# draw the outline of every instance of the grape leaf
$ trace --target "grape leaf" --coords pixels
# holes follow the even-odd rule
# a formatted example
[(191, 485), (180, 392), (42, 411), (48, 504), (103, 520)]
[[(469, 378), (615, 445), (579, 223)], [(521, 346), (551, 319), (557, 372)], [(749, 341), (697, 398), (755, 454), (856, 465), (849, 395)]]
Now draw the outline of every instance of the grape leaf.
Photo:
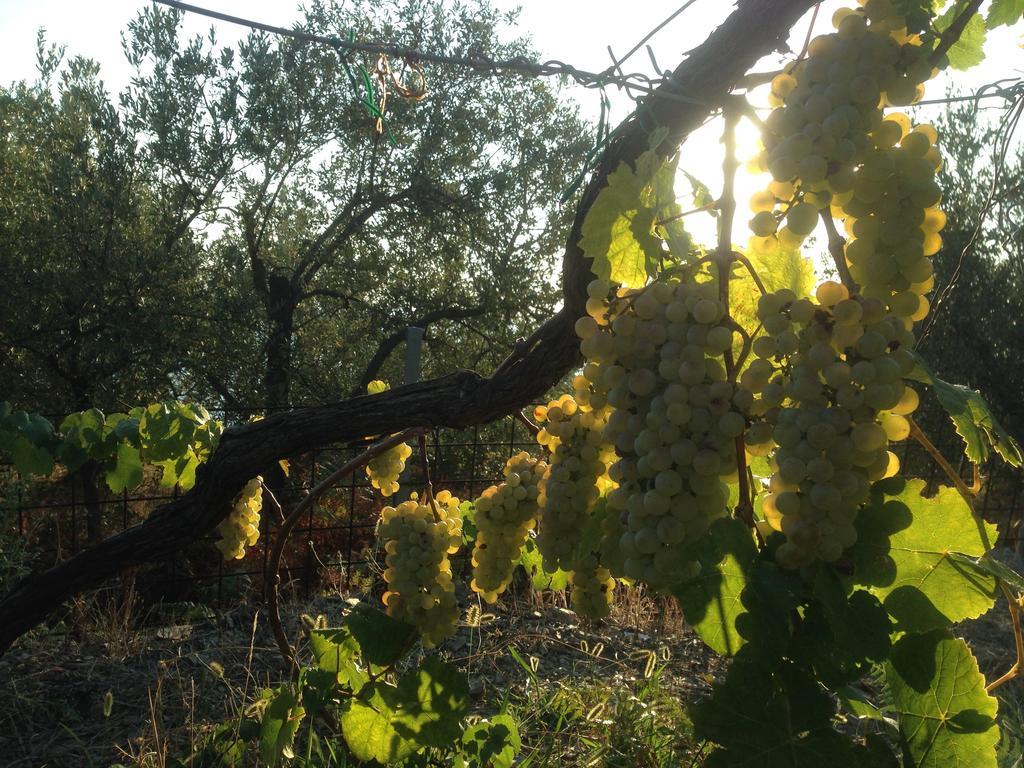
[[(597, 276), (631, 287), (642, 287), (656, 273), (665, 254), (655, 228), (658, 221), (672, 214), (674, 195), (669, 193), (674, 172), (674, 162), (668, 162), (651, 148), (637, 159), (635, 169), (623, 162), (607, 178), (607, 185), (599, 193), (582, 225), (580, 246), (586, 256), (593, 260), (592, 269)], [(673, 230), (673, 237), (679, 234)]]
[(999, 740), (999, 731), (995, 721), (997, 701), (985, 692), (985, 679), (979, 671), (977, 662), (966, 643), (943, 630), (907, 635), (897, 642), (885, 667), (885, 675), (893, 708), (897, 714), (908, 765), (918, 768), (997, 768), (996, 745)]
[(859, 764), (851, 742), (831, 728), (830, 721), (834, 708), (830, 698), (817, 683), (800, 670), (784, 668), (774, 673), (765, 665), (738, 658), (731, 667), (724, 683), (716, 685), (711, 697), (695, 707), (694, 722), (699, 737), (720, 745), (704, 764), (708, 768), (851, 768)]
[[(986, 36), (986, 24), (979, 13), (974, 13), (962, 31), (958, 39), (948, 50), (947, 57), (952, 68), (958, 70), (966, 70), (982, 62), (985, 58), (984, 47)], [(959, 16), (963, 10), (963, 3), (954, 3), (949, 9), (935, 20), (935, 27), (940, 33), (948, 29)]]
[(950, 384), (938, 378), (918, 355), (916, 368), (909, 374), (908, 378), (931, 385), (940, 403), (950, 416), (965, 445), (965, 454), (973, 463), (982, 464), (988, 460), (990, 448), (1015, 468), (1024, 465), (1024, 454), (1019, 444), (1000, 424), (979, 392), (960, 385)]
[(814, 667), (819, 679), (831, 688), (840, 688), (860, 678), (871, 666), (871, 661), (882, 661), (889, 653), (891, 628), (888, 614), (877, 598), (864, 589), (856, 589), (849, 595), (837, 576), (829, 569), (821, 569), (816, 576), (813, 587), (815, 600), (808, 603), (794, 639), (794, 657), (807, 659)]
[(179, 409), (180, 404), (172, 404), (172, 408), (162, 403), (155, 403), (144, 409), (139, 420), (139, 434), (147, 459), (154, 462), (179, 458), (184, 455), (196, 432), (196, 424), (190, 411)]
[(672, 590), (678, 601), (686, 619), (709, 647), (720, 653), (733, 656), (746, 643), (736, 627), (737, 616), (745, 612), (740, 597), (747, 583), (747, 573), (757, 556), (757, 551), (749, 530), (738, 520), (731, 518), (717, 521), (693, 547), (702, 567), (700, 575)]
[(974, 517), (969, 507), (955, 490), (943, 486), (933, 498), (922, 497), (925, 481), (894, 479), (875, 483), (870, 503), (860, 512), (857, 520), (858, 540), (849, 553), (855, 562), (857, 582), (868, 586), (883, 603), (901, 631), (921, 632), (944, 627), (961, 620), (978, 617), (994, 605), (996, 579), (954, 557), (954, 551), (978, 558), (991, 548), (997, 536), (996, 527)]
[[(798, 298), (811, 296), (815, 288), (816, 280), (812, 263), (797, 250), (789, 250), (780, 246), (764, 255), (749, 249), (744, 253), (769, 293), (785, 288), (792, 290)], [(730, 316), (750, 334), (760, 325), (756, 316), (757, 303), (761, 294), (749, 272), (742, 264), (735, 262), (730, 281)]]
[(126, 490), (134, 488), (143, 481), (143, 466), (138, 448), (126, 442), (122, 442), (117, 446), (116, 460), (114, 466), (106, 472), (106, 482), (113, 493), (120, 493)]
[(356, 758), (362, 761), (375, 760), (383, 765), (395, 763), (413, 753), (417, 747), (416, 743), (401, 736), (392, 725), (392, 712), (376, 697), (370, 704), (357, 700), (352, 700), (340, 718), (342, 734), (348, 747)]
[(10, 449), (11, 458), (18, 472), (25, 476), (33, 474), (47, 476), (53, 471), (54, 457), (47, 448), (36, 445), (23, 435), (17, 435), (12, 442)]
[(359, 647), (349, 630), (345, 627), (332, 629), (311, 631), (309, 635), (310, 646), (319, 669), (328, 672), (334, 673), (336, 683), (346, 685), (354, 692), (358, 692), (369, 680), (368, 675), (357, 662)]
[(457, 767), (460, 764), (466, 768), (511, 768), (522, 746), (517, 724), (514, 718), (505, 714), (499, 714), (487, 720), (483, 720), (467, 728), (462, 736), (462, 752), (458, 757)]
[(260, 758), (267, 764), (273, 766), (283, 757), (293, 757), (292, 747), (296, 733), (305, 713), (295, 692), (287, 688), (281, 688), (275, 692), (271, 701), (264, 712), (260, 731)]
[(532, 538), (527, 540), (520, 552), (519, 563), (530, 578), (532, 588), (536, 590), (565, 590), (568, 585), (568, 573), (560, 569), (550, 572), (545, 571), (543, 567), (543, 559), (535, 543)]
[(404, 675), (395, 687), (385, 686), (379, 689), (380, 696), (388, 705), (392, 712), (391, 723), (397, 733), (421, 746), (447, 747), (458, 740), (462, 732), (461, 722), (468, 712), (469, 698), (469, 687), (467, 677), (453, 666), (442, 661), (434, 655), (425, 659), (419, 668)]
[(928, 26), (933, 16), (935, 0), (894, 0), (893, 6), (897, 13), (906, 19), (908, 32), (915, 33), (924, 31)]
[(390, 617), (385, 613), (365, 603), (359, 603), (345, 616), (345, 625), (358, 645), (363, 658), (370, 663), (380, 666), (387, 666), (396, 662), (403, 654), (415, 635), (415, 629), (410, 625)]
[(1020, 594), (1024, 594), (1024, 575), (1019, 574), (1008, 565), (1001, 561), (994, 558), (990, 552), (980, 557), (971, 557), (958, 553), (952, 553), (951, 557), (957, 561), (986, 573), (1002, 581)]
[(992, 0), (986, 21), (986, 25), (988, 29), (993, 29), (1000, 26), (1007, 25), (1012, 25), (1021, 20), (1024, 15), (1024, 0)]
[(186, 491), (192, 488), (195, 482), (196, 473), (201, 461), (190, 447), (182, 456), (153, 463), (162, 469), (161, 486), (170, 487), (177, 485)]

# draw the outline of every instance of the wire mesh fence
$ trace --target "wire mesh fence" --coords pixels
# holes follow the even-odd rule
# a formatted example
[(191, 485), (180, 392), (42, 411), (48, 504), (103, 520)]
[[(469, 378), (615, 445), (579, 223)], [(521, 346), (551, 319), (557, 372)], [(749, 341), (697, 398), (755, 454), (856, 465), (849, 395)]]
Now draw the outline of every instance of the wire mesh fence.
[[(111, 494), (99, 478), (89, 488), (89, 478), (59, 471), (43, 482), (19, 478), (11, 466), (0, 466), (0, 583), (8, 582), (29, 569), (44, 569), (78, 552), (94, 541), (142, 522), (153, 509), (177, 497), (179, 491), (160, 487), (157, 473), (148, 471), (144, 483), (132, 493)], [(341, 586), (368, 582), (378, 568), (374, 556), (374, 528), (381, 508), (424, 486), (424, 474), (418, 451), (413, 451), (402, 479), (402, 489), (394, 499), (383, 499), (360, 469), (319, 498), (293, 532), (282, 562), (281, 583), (307, 594), (326, 583)], [(136, 588), (153, 599), (200, 601), (221, 604), (263, 592), (271, 543), (281, 518), (266, 504), (261, 517), (261, 537), (242, 560), (225, 562), (213, 545), (216, 533), (204, 537), (166, 561), (153, 564), (137, 574)], [(438, 429), (427, 437), (427, 456), (435, 489), (445, 488), (461, 499), (471, 499), (500, 478), (504, 462), (517, 451), (539, 452), (538, 446), (521, 421), (511, 418), (465, 430)], [(1000, 527), (1000, 545), (1021, 548), (1022, 473), (994, 458), (978, 469), (981, 484), (976, 500), (977, 512)], [(265, 478), (286, 512), (325, 476), (360, 453), (366, 445), (335, 445), (290, 458), (288, 474)], [(938, 405), (925, 399), (916, 419), (969, 486), (975, 481), (973, 466), (964, 457), (962, 440)], [(899, 448), (903, 474), (923, 478), (931, 488), (948, 481), (932, 457), (917, 444), (909, 440)], [(249, 413), (235, 412), (220, 414), (227, 425), (246, 421)]]

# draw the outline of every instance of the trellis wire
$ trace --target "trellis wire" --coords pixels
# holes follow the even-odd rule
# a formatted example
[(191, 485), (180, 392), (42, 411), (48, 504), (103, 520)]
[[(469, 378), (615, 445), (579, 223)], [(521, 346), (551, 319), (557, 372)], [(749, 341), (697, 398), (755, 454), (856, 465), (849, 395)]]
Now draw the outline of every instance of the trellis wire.
[[(415, 62), (425, 62), (465, 67), (478, 72), (499, 76), (515, 74), (536, 78), (566, 76), (583, 87), (600, 89), (612, 85), (650, 95), (667, 81), (660, 78), (652, 78), (642, 73), (614, 74), (614, 66), (600, 73), (582, 70), (568, 63), (554, 59), (538, 62), (523, 56), (517, 56), (506, 59), (494, 59), (480, 55), (468, 56), (454, 56), (430, 52), (394, 43), (364, 42), (280, 27), (249, 19), (215, 11), (176, 0), (152, 0), (156, 3), (272, 34), (289, 37), (311, 43), (327, 45), (338, 51), (382, 54)], [(662, 90), (661, 97), (688, 103), (704, 105), (703, 101), (675, 91), (667, 92)]]

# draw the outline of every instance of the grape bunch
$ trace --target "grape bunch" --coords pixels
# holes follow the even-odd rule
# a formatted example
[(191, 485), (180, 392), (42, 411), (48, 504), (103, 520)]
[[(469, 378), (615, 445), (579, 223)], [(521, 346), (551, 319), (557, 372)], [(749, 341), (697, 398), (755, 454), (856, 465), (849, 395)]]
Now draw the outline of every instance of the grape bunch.
[(475, 501), (477, 534), (472, 555), (473, 576), (471, 588), (492, 604), (509, 584), (522, 549), (536, 522), (540, 484), (548, 469), (547, 463), (521, 451), (507, 461), (504, 471), (505, 481), (489, 488)]
[(940, 190), (934, 178), (942, 160), (934, 144), (937, 135), (930, 125), (911, 126), (905, 115), (896, 113), (885, 118), (871, 136), (875, 145), (856, 172), (852, 194), (843, 196), (834, 207), (850, 238), (845, 250), (851, 276), (859, 285), (861, 295), (882, 301), (891, 315), (907, 320), (907, 326), (924, 318), (930, 309), (926, 295), (933, 287), (933, 267), (930, 259), (942, 246), (940, 232), (945, 223), (945, 216), (939, 208)]
[(384, 547), (386, 568), (384, 573), (387, 589), (382, 598), (389, 615), (413, 625), (420, 632), (425, 646), (432, 647), (454, 634), (459, 615), (449, 555), (457, 552), (461, 544), (461, 518), (458, 512), (458, 500), (445, 490), (438, 494), (436, 504), (414, 498), (395, 507), (389, 506), (383, 508), (377, 534)]
[[(736, 481), (737, 463), (736, 440), (747, 428), (745, 412), (754, 399), (749, 392), (739, 391), (729, 379), (725, 355), (732, 354), (734, 331), (713, 281), (668, 278), (638, 290), (618, 290), (610, 302), (602, 300), (603, 311), (588, 303), (588, 315), (575, 323), (586, 362), (583, 373), (597, 398), (611, 407), (603, 438), (615, 448), (618, 458), (608, 471), (611, 479), (619, 485), (607, 495), (612, 520), (605, 529), (610, 534), (618, 533), (618, 556), (604, 559), (614, 574), (644, 581), (654, 589), (666, 588), (693, 575), (699, 566), (680, 557), (680, 546), (699, 537), (712, 521), (727, 514), (727, 480)], [(594, 300), (611, 292), (607, 282), (598, 279), (587, 289)]]
[(768, 524), (788, 539), (776, 552), (779, 563), (793, 568), (816, 560), (834, 562), (857, 538), (854, 522), (862, 504), (867, 501), (871, 482), (894, 475), (900, 469), (897, 457), (888, 450), (889, 443), (907, 438), (911, 430), (906, 416), (917, 407), (917, 394), (902, 381), (914, 366), (912, 333), (876, 299), (853, 296), (839, 283), (825, 282), (817, 289), (816, 300), (798, 298), (788, 288), (760, 297), (757, 314), (765, 332), (752, 343), (756, 358), (741, 375), (740, 384), (756, 397), (752, 411), (765, 417), (749, 426), (745, 436), (748, 453), (765, 456), (774, 447), (769, 494), (764, 498), (763, 511)]
[[(365, 466), (365, 472), (373, 487), (379, 490), (383, 496), (390, 497), (399, 491), (399, 479), (405, 468), (405, 463), (412, 453), (412, 448), (405, 442), (371, 459)], [(374, 380), (368, 384), (367, 389), (368, 394), (377, 394), (386, 391), (390, 388), (387, 383), (379, 380)]]
[(570, 573), (571, 601), (574, 610), (583, 617), (594, 620), (602, 619), (609, 615), (614, 597), (615, 580), (607, 569), (601, 565), (597, 556), (589, 553), (574, 564), (574, 570)]
[(837, 32), (816, 37), (808, 44), (808, 55), (772, 80), (770, 102), (775, 109), (766, 120), (762, 139), (765, 149), (757, 161), (759, 170), (770, 172), (775, 182), (752, 198), (751, 247), (764, 253), (778, 245), (797, 249), (816, 224), (819, 210), (827, 208), (834, 196), (850, 195), (859, 181), (855, 169), (875, 153), (874, 135), (882, 125), (882, 107), (915, 104), (924, 94), (924, 84), (935, 72), (918, 37), (907, 34), (905, 22), (890, 0), (867, 0), (861, 9), (840, 8), (832, 19)]
[(249, 481), (243, 489), (234, 499), (231, 511), (227, 517), (220, 522), (217, 528), (221, 538), (214, 544), (226, 560), (243, 559), (246, 553), (246, 547), (255, 545), (259, 538), (260, 513), (262, 505), (262, 478), (258, 476)]
[(608, 412), (607, 408), (596, 411), (578, 403), (572, 395), (566, 394), (546, 405), (535, 408), (534, 416), (542, 426), (536, 441), (550, 451), (550, 469), (541, 482), (538, 500), (540, 522), (537, 545), (544, 561), (544, 569), (552, 573), (555, 569), (575, 570), (574, 558), (579, 537), (586, 527), (598, 499), (613, 484), (607, 474), (608, 467), (615, 459), (614, 449), (604, 442), (604, 430)]

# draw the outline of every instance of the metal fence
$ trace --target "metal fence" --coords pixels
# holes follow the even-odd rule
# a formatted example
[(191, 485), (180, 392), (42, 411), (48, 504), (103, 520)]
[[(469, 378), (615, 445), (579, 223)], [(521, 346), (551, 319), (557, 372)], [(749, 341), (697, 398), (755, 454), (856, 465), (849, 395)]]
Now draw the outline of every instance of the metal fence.
[[(109, 536), (141, 522), (153, 509), (178, 497), (179, 491), (160, 487), (158, 472), (147, 469), (144, 483), (132, 492), (110, 493), (100, 476), (96, 482), (99, 498), (87, 501), (85, 481), (79, 473), (69, 474), (59, 468), (45, 481), (21, 479), (11, 465), (0, 465), (0, 566), (14, 559), (33, 569), (47, 568), (89, 546), (87, 521), (99, 507), (103, 536)], [(283, 560), (282, 583), (307, 592), (325, 579), (348, 582), (363, 579), (375, 569), (373, 531), (381, 507), (407, 498), (409, 493), (423, 488), (425, 479), (418, 449), (413, 451), (402, 477), (398, 496), (384, 500), (361, 469), (321, 496), (292, 532)], [(213, 545), (218, 534), (206, 535), (170, 559), (149, 566), (137, 574), (137, 589), (159, 599), (227, 602), (262, 588), (273, 537), (281, 520), (269, 505), (263, 506), (260, 538), (241, 561), (225, 562)], [(505, 461), (517, 451), (537, 451), (537, 444), (521, 421), (511, 418), (466, 430), (438, 429), (427, 435), (427, 455), (434, 489), (447, 489), (460, 499), (474, 499), (484, 488), (500, 479)], [(290, 459), (287, 477), (266, 478), (286, 512), (325, 476), (363, 451), (366, 444), (328, 446)], [(231, 412), (221, 415), (226, 425), (244, 422), (248, 413)]]
[[(160, 487), (154, 473), (134, 493), (110, 494), (99, 478), (100, 496), (88, 504), (81, 476), (59, 472), (45, 482), (25, 481), (10, 467), (0, 467), (0, 565), (15, 559), (34, 569), (48, 567), (88, 546), (86, 519), (90, 510), (101, 509), (102, 535), (110, 535), (142, 521), (155, 508), (179, 495)], [(373, 531), (380, 508), (394, 500), (383, 500), (360, 470), (322, 496), (292, 533), (282, 569), (282, 583), (306, 593), (324, 583), (364, 583), (375, 568)], [(261, 538), (243, 560), (225, 563), (213, 546), (217, 534), (205, 537), (167, 561), (153, 564), (137, 574), (137, 589), (153, 598), (225, 603), (262, 590), (271, 541), (280, 521), (266, 505), (261, 518)], [(461, 499), (471, 499), (499, 478), (506, 459), (519, 450), (538, 451), (535, 441), (520, 421), (511, 418), (469, 430), (436, 430), (428, 436), (427, 453), (435, 489), (446, 488)], [(1019, 548), (1021, 541), (1022, 474), (995, 457), (981, 469), (982, 488), (975, 503), (980, 515), (1000, 525), (1000, 544)], [(289, 475), (271, 480), (286, 511), (327, 474), (362, 451), (363, 445), (331, 446), (291, 459)], [(962, 442), (946, 415), (926, 399), (916, 417), (937, 446), (970, 485), (974, 473), (963, 455)], [(925, 479), (931, 487), (948, 482), (929, 454), (910, 440), (899, 449), (904, 474)], [(423, 472), (416, 449), (407, 464), (400, 496), (423, 486)], [(228, 424), (244, 420), (238, 412), (223, 415)]]

